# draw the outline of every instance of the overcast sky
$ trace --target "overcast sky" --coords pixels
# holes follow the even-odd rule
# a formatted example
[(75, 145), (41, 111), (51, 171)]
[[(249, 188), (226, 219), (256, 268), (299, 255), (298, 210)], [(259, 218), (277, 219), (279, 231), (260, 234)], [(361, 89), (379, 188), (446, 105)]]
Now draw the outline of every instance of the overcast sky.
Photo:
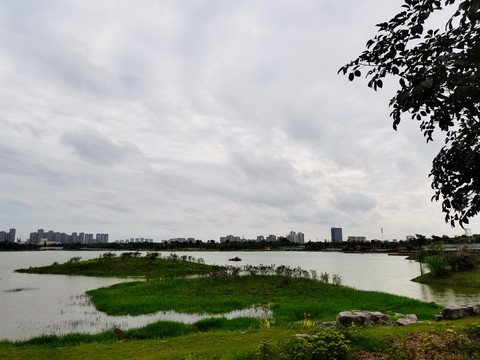
[[(343, 227), (344, 238), (350, 235), (381, 239), (382, 226), (385, 239), (404, 239), (407, 234), (463, 235), (463, 230), (445, 225), (439, 203), (431, 203), (432, 192), (428, 176), (432, 159), (443, 144), (439, 133), (433, 143), (426, 144), (416, 122), (405, 119), (396, 133), (392, 128), (388, 103), (397, 81), (393, 79), (377, 94), (362, 81), (351, 82), (336, 73), (339, 67), (356, 57), (375, 33), (375, 25), (392, 17), (400, 8), (402, 0), (259, 0), (252, 1), (200, 0), (23, 1), (5, 0), (0, 2), (0, 231), (15, 227), (22, 240), (37, 228), (65, 232), (110, 233), (110, 240), (144, 236), (158, 241), (175, 237), (191, 237), (207, 240), (230, 234), (254, 238), (258, 235), (286, 235), (290, 230), (304, 232), (306, 241), (330, 239), (330, 226)], [(473, 232), (478, 232), (478, 219), (470, 224)]]

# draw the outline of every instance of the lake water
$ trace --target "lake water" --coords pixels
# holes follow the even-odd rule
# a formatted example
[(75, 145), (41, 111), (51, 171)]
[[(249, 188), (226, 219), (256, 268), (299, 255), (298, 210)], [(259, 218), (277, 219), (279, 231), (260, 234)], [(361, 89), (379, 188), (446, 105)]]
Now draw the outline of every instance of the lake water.
[[(40, 251), (38, 252), (0, 252), (0, 339), (16, 340), (29, 338), (43, 334), (63, 334), (72, 332), (95, 333), (117, 327), (124, 329), (140, 327), (153, 322), (164, 320), (179, 321), (190, 323), (212, 316), (208, 314), (181, 314), (174, 312), (160, 312), (155, 314), (140, 316), (108, 316), (101, 312), (97, 311), (85, 294), (87, 290), (108, 286), (128, 280), (115, 278), (103, 278), (79, 276), (23, 274), (14, 272), (15, 269), (33, 266), (49, 265), (55, 261), (62, 263), (77, 255), (85, 259), (98, 258), (105, 251)], [(179, 256), (184, 255), (204, 258), (206, 264), (229, 265), (284, 265), (292, 267), (300, 267), (306, 270), (315, 270), (319, 273), (339, 274), (342, 279), (342, 284), (359, 289), (381, 291), (410, 297), (425, 301), (434, 301), (442, 305), (453, 304), (480, 303), (480, 289), (464, 289), (460, 290), (437, 288), (412, 282), (409, 280), (421, 274), (419, 264), (398, 256), (389, 256), (385, 254), (349, 254), (334, 252), (249, 252), (176, 252)], [(221, 315), (230, 318), (241, 316), (261, 316), (262, 309), (252, 308)], [(237, 255), (243, 261), (231, 262), (227, 260)], [(171, 252), (163, 252), (162, 257), (168, 256)]]

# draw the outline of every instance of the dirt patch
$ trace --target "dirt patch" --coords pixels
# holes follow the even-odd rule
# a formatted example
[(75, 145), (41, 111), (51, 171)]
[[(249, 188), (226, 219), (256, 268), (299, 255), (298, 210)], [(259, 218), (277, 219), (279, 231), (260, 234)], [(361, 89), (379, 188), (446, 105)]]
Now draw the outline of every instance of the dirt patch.
[(384, 360), (388, 359), (395, 360), (480, 360), (480, 338), (475, 336), (470, 336), (467, 334), (459, 334), (452, 331), (440, 334), (436, 333), (413, 333), (407, 335), (393, 344), (391, 348), (382, 353), (361, 352), (354, 355), (354, 360)]

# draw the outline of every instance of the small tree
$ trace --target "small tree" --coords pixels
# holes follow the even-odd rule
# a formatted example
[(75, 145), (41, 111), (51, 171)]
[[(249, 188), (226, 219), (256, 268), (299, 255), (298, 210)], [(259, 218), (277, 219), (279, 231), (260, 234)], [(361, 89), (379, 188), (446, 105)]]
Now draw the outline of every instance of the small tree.
[[(480, 211), (480, 28), (480, 0), (463, 0), (455, 7), (456, 0), (405, 0), (401, 11), (389, 21), (378, 24), (379, 30), (377, 36), (367, 42), (367, 49), (357, 59), (342, 67), (339, 71), (348, 76), (351, 81), (361, 76), (363, 69), (367, 69), (368, 86), (376, 90), (383, 87), (383, 79), (388, 75), (393, 75), (399, 78), (399, 89), (391, 100), (393, 126), (396, 131), (403, 115), (407, 114), (420, 123), (420, 128), (428, 142), (432, 140), (434, 131), (437, 128), (445, 133), (445, 145), (434, 159), (430, 175), (435, 193), (432, 199), (438, 201), (442, 198), (442, 210), (445, 214), (445, 221), (454, 226), (457, 221), (461, 227)], [(450, 16), (444, 30), (435, 27), (427, 29), (427, 22), (431, 19), (431, 15), (440, 10), (450, 12)]]

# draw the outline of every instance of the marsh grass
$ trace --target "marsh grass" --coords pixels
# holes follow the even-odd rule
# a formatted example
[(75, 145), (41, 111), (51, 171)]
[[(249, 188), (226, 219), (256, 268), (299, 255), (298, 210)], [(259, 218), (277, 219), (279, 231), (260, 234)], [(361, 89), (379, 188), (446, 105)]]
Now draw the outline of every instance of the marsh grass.
[(305, 312), (311, 314), (311, 319), (317, 321), (333, 321), (339, 312), (347, 310), (364, 310), (379, 311), (392, 315), (396, 313), (415, 313), (419, 319), (429, 319), (440, 312), (440, 307), (433, 303), (426, 303), (412, 299), (379, 292), (361, 291), (346, 287), (327, 284), (312, 279), (296, 278), (289, 278), (282, 276), (266, 276), (252, 275), (250, 276), (229, 277), (218, 280), (207, 278), (161, 280), (146, 282), (129, 282), (87, 292), (98, 309), (112, 315), (135, 315), (170, 310), (187, 313), (208, 313), (215, 314), (226, 313), (234, 310), (270, 304), (276, 323), (281, 322), (303, 321)]
[(131, 276), (146, 277), (150, 279), (163, 278), (172, 278), (183, 277), (200, 274), (206, 274), (220, 269), (222, 267), (196, 262), (194, 258), (189, 257), (184, 260), (179, 260), (178, 257), (159, 258), (149, 253), (144, 257), (140, 257), (137, 253), (123, 253), (118, 257), (111, 253), (105, 253), (100, 258), (83, 261), (68, 261), (62, 264), (54, 264), (47, 266), (29, 268), (16, 270), (16, 272), (42, 274), (54, 274), (77, 275), (95, 276), (104, 277), (127, 277)]
[[(192, 324), (186, 324), (170, 321), (162, 321), (150, 324), (144, 327), (124, 331), (126, 337), (121, 341), (172, 338), (192, 334), (216, 331), (227, 332), (234, 331), (258, 329), (261, 327), (261, 320), (253, 318), (244, 318), (227, 319), (222, 317), (220, 318), (214, 318), (204, 319)], [(23, 345), (45, 347), (53, 347), (76, 346), (82, 344), (115, 342), (119, 340), (118, 336), (112, 331), (108, 331), (93, 335), (78, 333), (63, 335), (42, 335), (28, 340), (14, 342), (18, 345)], [(12, 344), (13, 343), (4, 341), (0, 345)]]

